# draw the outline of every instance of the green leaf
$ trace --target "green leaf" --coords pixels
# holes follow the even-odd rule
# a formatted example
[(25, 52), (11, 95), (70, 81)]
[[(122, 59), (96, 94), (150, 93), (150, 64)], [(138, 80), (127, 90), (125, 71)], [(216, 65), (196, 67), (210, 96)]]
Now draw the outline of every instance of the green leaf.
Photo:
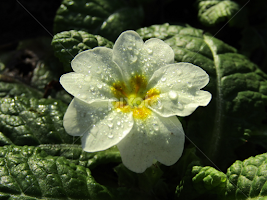
[(207, 192), (213, 194), (220, 194), (218, 195), (224, 194), (226, 187), (226, 183), (227, 179), (225, 174), (224, 173), (217, 170), (212, 167), (206, 166), (207, 167), (194, 166), (192, 169), (192, 173), (194, 176), (192, 179), (194, 187), (200, 194), (203, 193)]
[(114, 41), (118, 37), (121, 32), (130, 29), (135, 29), (139, 28), (142, 21), (144, 15), (143, 10), (140, 6), (136, 7), (132, 7), (126, 2), (128, 1), (118, 0), (64, 0), (61, 5), (57, 12), (55, 19), (54, 26), (54, 32), (57, 33), (62, 31), (75, 30), (82, 30), (92, 34), (98, 34), (110, 40)]
[(54, 47), (55, 54), (63, 64), (64, 66), (65, 71), (71, 71), (70, 61), (79, 53), (86, 50), (91, 49), (98, 46), (103, 46), (108, 48), (112, 48), (113, 47), (113, 43), (102, 37), (97, 35), (93, 35), (83, 31), (70, 30), (72, 31), (66, 31), (56, 34), (53, 38), (52, 43), (53, 49)]
[(225, 174), (209, 166), (203, 167), (198, 165), (197, 162), (193, 161), (188, 167), (187, 171), (185, 175), (178, 186), (177, 185), (176, 192), (177, 196), (182, 199), (185, 198), (189, 200), (190, 199), (194, 199), (202, 197), (202, 199), (210, 199), (212, 196), (214, 200), (215, 199), (220, 196), (224, 196), (226, 189), (227, 179)]
[[(43, 145), (39, 145), (40, 148), (45, 151), (48, 155), (55, 156), (60, 156), (64, 157), (77, 165), (80, 165), (89, 168), (90, 170), (94, 169), (98, 166), (103, 165), (110, 163), (121, 163), (121, 159), (120, 154), (116, 146), (110, 148), (104, 151), (90, 153), (83, 151), (81, 145), (65, 144), (52, 145), (50, 144), (47, 144)], [(74, 141), (78, 139), (77, 136)]]
[(186, 175), (181, 182), (184, 183), (177, 186), (177, 192), (179, 198), (187, 197), (187, 199), (194, 199), (200, 195), (205, 195), (206, 200), (208, 196), (213, 195), (213, 199), (220, 198), (218, 199), (227, 200), (237, 199), (242, 200), (262, 200), (266, 199), (267, 191), (267, 187), (266, 185), (267, 179), (266, 175), (267, 171), (267, 153), (251, 157), (243, 161), (237, 161), (229, 167), (226, 174), (213, 168), (208, 166), (204, 167), (200, 166), (193, 162), (189, 166)]
[(6, 97), (25, 96), (38, 98), (41, 98), (43, 94), (39, 91), (33, 88), (28, 86), (12, 77), (5, 75), (1, 75), (0, 73), (0, 97)]
[(107, 188), (97, 183), (91, 175), (91, 173), (89, 169), (82, 166), (76, 165), (67, 160), (63, 157), (53, 156), (48, 155), (39, 148), (25, 146), (21, 147), (9, 145), (11, 146), (0, 147), (0, 167), (1, 171), (0, 192), (0, 196), (6, 199), (42, 199), (46, 198), (55, 199), (112, 199), (113, 196)]
[(232, 18), (240, 9), (239, 5), (236, 3), (232, 1), (228, 0), (199, 0), (197, 1), (198, 11), (198, 17), (201, 23), (206, 26), (214, 26), (220, 23), (221, 22), (226, 22)]
[(147, 169), (144, 173), (139, 174), (133, 172), (128, 169), (122, 164), (119, 165), (114, 168), (116, 169), (114, 169), (118, 176), (118, 181), (120, 186), (129, 188), (133, 188), (136, 190), (140, 190), (142, 195), (143, 194), (148, 194), (150, 195), (146, 198), (152, 197), (152, 199), (158, 198), (161, 199), (168, 199), (168, 194), (170, 197), (170, 190), (163, 177), (163, 172), (157, 164), (153, 165)]
[(227, 173), (227, 177), (228, 179), (227, 184), (227, 188), (226, 199), (241, 199), (239, 200), (246, 199), (266, 199), (267, 193), (267, 175), (266, 177), (267, 171), (267, 153), (259, 155), (254, 157), (250, 157), (242, 162), (237, 160), (232, 166), (228, 168)]
[(0, 144), (5, 145), (8, 141), (12, 141), (7, 144), (12, 143), (18, 145), (29, 145), (50, 144), (73, 143), (73, 137), (72, 137), (66, 133), (62, 125), (62, 119), (67, 107), (67, 105), (58, 100), (48, 99), (40, 99), (40, 100), (33, 98), (29, 99), (24, 97), (16, 97), (14, 98), (4, 98), (0, 99), (0, 129), (2, 132), (2, 137), (0, 137)]
[[(265, 123), (266, 117), (265, 107), (267, 106), (267, 75), (260, 70), (256, 65), (251, 62), (244, 56), (237, 53), (236, 49), (211, 36), (204, 34), (202, 30), (188, 27), (166, 25), (158, 25), (138, 30), (139, 33), (142, 37), (147, 39), (156, 35), (163, 35), (166, 42), (173, 48), (176, 62), (190, 62), (203, 68), (210, 75), (210, 82), (204, 89), (212, 93), (212, 99), (208, 106), (199, 108), (191, 115), (186, 119), (185, 132), (190, 141), (195, 145), (211, 160), (221, 169), (225, 169), (239, 157), (236, 151), (239, 147), (245, 146), (246, 143), (258, 142), (252, 138), (261, 137), (262, 141), (261, 145), (267, 141), (267, 137), (263, 134), (267, 127)], [(241, 156), (249, 157), (251, 149), (247, 149), (246, 154)], [(205, 160), (207, 164), (211, 164), (209, 160)], [(168, 30), (171, 30), (169, 37)], [(207, 159), (202, 155), (203, 160)], [(175, 35), (173, 30), (177, 31)], [(261, 146), (265, 149), (267, 147)]]

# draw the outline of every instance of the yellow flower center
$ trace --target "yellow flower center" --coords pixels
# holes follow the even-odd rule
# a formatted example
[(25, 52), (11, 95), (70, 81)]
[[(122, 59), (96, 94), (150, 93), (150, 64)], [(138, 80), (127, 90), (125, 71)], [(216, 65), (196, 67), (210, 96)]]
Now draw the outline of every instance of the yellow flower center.
[(114, 102), (114, 108), (126, 113), (129, 112), (133, 112), (133, 117), (137, 119), (145, 119), (151, 114), (151, 110), (147, 107), (157, 102), (160, 92), (159, 90), (154, 88), (148, 89), (147, 88), (147, 80), (145, 76), (141, 75), (134, 75), (130, 80), (130, 85), (129, 83), (130, 88), (127, 88), (124, 82), (119, 81), (115, 83), (114, 82), (111, 88), (111, 89), (114, 95), (119, 101)]

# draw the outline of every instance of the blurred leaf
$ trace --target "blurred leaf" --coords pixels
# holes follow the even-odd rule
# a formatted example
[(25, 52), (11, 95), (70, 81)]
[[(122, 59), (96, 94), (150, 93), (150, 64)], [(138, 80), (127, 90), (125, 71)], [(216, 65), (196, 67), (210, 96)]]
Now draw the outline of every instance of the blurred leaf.
[(31, 87), (30, 87), (23, 83), (13, 78), (6, 75), (1, 75), (0, 73), (0, 97), (6, 97), (25, 96), (38, 98), (40, 98), (42, 97), (42, 93), (35, 89)]
[(54, 24), (54, 32), (57, 33), (63, 31), (76, 30), (80, 30), (85, 31), (91, 34), (98, 34), (114, 42), (121, 32), (130, 29), (135, 29), (139, 28), (142, 21), (144, 15), (143, 10), (140, 6), (136, 7), (131, 7), (126, 1), (122, 0), (63, 0), (63, 1), (59, 9), (58, 9)]
[[(198, 17), (201, 23), (206, 26), (214, 26), (220, 23), (221, 22), (226, 22), (232, 18), (240, 9), (239, 5), (233, 1), (229, 0), (199, 0), (197, 1), (198, 11)], [(231, 24), (231, 21), (228, 22)]]
[(64, 65), (65, 72), (66, 71), (71, 71), (70, 61), (79, 53), (86, 50), (91, 49), (98, 46), (103, 46), (108, 48), (112, 48), (113, 47), (113, 43), (102, 37), (97, 35), (92, 35), (88, 33), (83, 31), (78, 31), (73, 30), (69, 31), (66, 31), (59, 33), (55, 35), (52, 41), (52, 45), (54, 49), (56, 55)]

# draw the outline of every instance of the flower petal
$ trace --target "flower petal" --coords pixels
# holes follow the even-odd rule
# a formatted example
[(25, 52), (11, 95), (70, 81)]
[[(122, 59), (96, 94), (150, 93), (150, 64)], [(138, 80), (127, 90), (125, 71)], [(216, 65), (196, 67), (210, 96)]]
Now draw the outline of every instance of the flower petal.
[(106, 102), (95, 102), (91, 104), (86, 103), (76, 98), (74, 98), (71, 102), (64, 116), (63, 120), (63, 124), (65, 129), (68, 134), (75, 136), (81, 136), (84, 134), (89, 132), (93, 125), (104, 118), (107, 113), (111, 112), (112, 111), (108, 111), (108, 107)]
[(209, 77), (207, 73), (199, 67), (189, 63), (177, 63), (168, 65), (156, 71), (151, 79), (148, 84), (148, 88), (157, 88), (160, 92), (160, 96), (154, 104), (150, 105), (150, 108), (162, 116), (167, 117), (175, 115), (182, 116), (187, 116), (191, 114), (198, 106), (205, 106), (209, 103), (211, 99), (211, 95), (209, 92), (201, 90), (200, 89), (207, 85), (209, 81)]
[(131, 170), (138, 173), (142, 173), (149, 167), (153, 164), (153, 160), (155, 159), (164, 164), (169, 166), (175, 163), (181, 156), (183, 151), (184, 145), (184, 134), (182, 126), (176, 116), (164, 118), (153, 112), (152, 116), (145, 121), (141, 120), (136, 120), (136, 123), (131, 131), (117, 146), (121, 154), (122, 160), (124, 165)]
[(131, 130), (134, 124), (132, 114), (130, 111), (129, 113), (117, 112), (116, 110), (112, 110), (110, 113), (105, 116), (105, 118), (95, 123), (89, 132), (89, 134), (85, 134), (82, 139), (82, 146), (83, 150), (89, 152), (93, 152), (105, 150), (119, 143)]
[(95, 48), (90, 50), (84, 51), (80, 53), (72, 60), (71, 64), (74, 71), (83, 74), (88, 76), (86, 77), (91, 77), (92, 80), (95, 80), (103, 82), (109, 85), (119, 80), (122, 80), (122, 74), (120, 68), (113, 62), (112, 58), (113, 54), (111, 49), (104, 47), (97, 47)]
[(163, 66), (174, 62), (174, 53), (170, 46), (161, 40), (154, 38), (148, 40), (144, 43), (140, 36), (134, 31), (124, 31), (119, 37), (115, 43), (113, 49), (113, 59), (118, 65), (124, 73), (127, 81), (133, 75), (137, 74), (141, 74), (146, 76), (149, 81), (154, 72), (156, 70)]
[(72, 73), (65, 74), (61, 76), (60, 81), (61, 85), (63, 86), (65, 90), (77, 98), (87, 103), (91, 103), (97, 101), (112, 101), (116, 100), (113, 93), (112, 94), (111, 86), (103, 82), (96, 79), (92, 79), (90, 76), (74, 72), (70, 72)]

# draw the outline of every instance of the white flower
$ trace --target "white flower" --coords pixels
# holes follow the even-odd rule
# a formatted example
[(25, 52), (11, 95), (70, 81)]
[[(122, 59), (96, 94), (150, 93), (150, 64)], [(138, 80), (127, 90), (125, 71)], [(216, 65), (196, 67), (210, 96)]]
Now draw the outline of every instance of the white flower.
[(135, 31), (126, 31), (121, 34), (115, 43), (113, 49), (99, 47), (82, 52), (75, 57), (71, 64), (74, 71), (61, 77), (60, 82), (67, 91), (74, 96), (65, 114), (63, 124), (68, 134), (75, 136), (82, 136), (82, 146), (85, 151), (90, 152), (103, 151), (117, 144), (124, 165), (131, 170), (138, 173), (144, 172), (156, 160), (168, 166), (174, 164), (181, 156), (184, 146), (184, 134), (182, 126), (176, 116), (188, 116), (199, 106), (206, 106), (212, 97), (209, 92), (201, 90), (209, 81), (209, 76), (199, 67), (189, 63), (174, 63), (174, 53), (170, 46), (159, 39), (149, 39), (145, 43)]

